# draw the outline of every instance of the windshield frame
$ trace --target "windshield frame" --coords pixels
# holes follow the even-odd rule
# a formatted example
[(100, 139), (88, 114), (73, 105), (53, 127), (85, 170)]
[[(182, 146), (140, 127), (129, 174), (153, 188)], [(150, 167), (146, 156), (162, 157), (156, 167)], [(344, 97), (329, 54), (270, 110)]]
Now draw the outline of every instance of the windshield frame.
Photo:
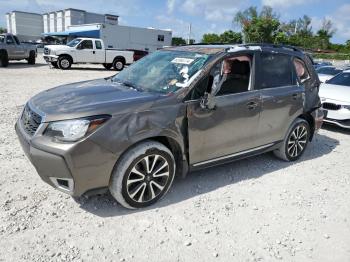
[[(67, 46), (71, 47), (75, 47), (84, 39), (78, 38), (76, 38), (72, 40), (66, 44)], [(69, 45), (75, 41), (79, 41), (74, 45)]]

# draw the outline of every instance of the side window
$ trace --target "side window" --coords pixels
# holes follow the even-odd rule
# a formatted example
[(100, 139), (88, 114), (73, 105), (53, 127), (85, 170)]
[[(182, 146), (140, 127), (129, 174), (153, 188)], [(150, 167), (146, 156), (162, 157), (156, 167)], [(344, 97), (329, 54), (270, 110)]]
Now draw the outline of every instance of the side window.
[[(219, 89), (217, 96), (246, 92), (249, 90), (251, 74), (252, 56), (243, 55), (241, 56), (231, 57), (224, 60), (222, 66), (222, 77)], [(214, 81), (215, 83), (215, 78)]]
[(101, 41), (95, 41), (96, 50), (97, 49), (102, 49), (102, 46)]
[(280, 87), (293, 85), (294, 83), (292, 75), (293, 75), (293, 71), (291, 65), (291, 60), (289, 55), (280, 54), (266, 53), (266, 52), (261, 54), (261, 59), (260, 70), (261, 74), (260, 79), (260, 85), (262, 89)]
[(12, 37), (11, 36), (7, 36), (6, 41), (7, 44), (14, 44), (14, 41)]
[(20, 42), (18, 38), (16, 37), (18, 36), (13, 36), (14, 39), (17, 45), (20, 45)]
[(301, 59), (295, 58), (294, 57), (293, 62), (297, 76), (301, 83), (303, 83), (309, 79), (310, 79), (310, 75), (307, 69), (305, 64)]
[(164, 35), (158, 35), (158, 41), (163, 42), (164, 42)]
[(81, 49), (93, 49), (93, 45), (92, 40), (85, 40), (83, 41), (82, 41), (80, 45)]

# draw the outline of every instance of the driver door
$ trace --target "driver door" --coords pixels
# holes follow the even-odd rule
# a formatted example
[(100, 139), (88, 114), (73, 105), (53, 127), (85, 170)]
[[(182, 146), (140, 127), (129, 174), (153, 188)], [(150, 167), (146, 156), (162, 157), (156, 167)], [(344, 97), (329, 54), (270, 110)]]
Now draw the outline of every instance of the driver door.
[[(254, 75), (255, 67), (254, 57), (252, 54), (252, 65), (250, 71), (249, 87), (245, 92), (231, 93), (226, 93), (220, 96), (220, 91), (212, 98), (215, 105), (214, 109), (202, 109), (200, 99), (187, 101), (187, 108), (190, 164), (194, 166), (198, 166), (212, 163), (232, 157), (252, 148), (259, 146), (256, 141), (258, 127), (261, 109), (260, 90), (254, 90), (255, 85), (252, 75)], [(236, 87), (232, 86), (233, 90)], [(214, 81), (208, 81), (209, 83)]]
[(94, 63), (95, 61), (95, 52), (93, 48), (93, 44), (92, 40), (84, 40), (77, 46), (76, 57), (76, 62), (79, 63)]

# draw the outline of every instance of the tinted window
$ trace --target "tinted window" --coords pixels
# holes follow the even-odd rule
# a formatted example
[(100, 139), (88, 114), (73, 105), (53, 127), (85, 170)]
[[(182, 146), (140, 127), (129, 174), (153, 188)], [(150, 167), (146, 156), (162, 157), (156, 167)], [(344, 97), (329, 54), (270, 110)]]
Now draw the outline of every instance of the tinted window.
[(288, 86), (293, 84), (292, 77), (292, 69), (290, 61), (290, 57), (286, 55), (281, 54), (261, 53), (261, 64), (260, 68), (261, 72), (261, 88), (270, 88)]
[(13, 36), (13, 37), (15, 41), (19, 46), (20, 42), (16, 36)]
[(330, 67), (322, 67), (324, 68), (319, 68), (315, 71), (317, 71), (317, 73), (330, 75), (335, 75), (341, 72), (342, 70)]
[(102, 46), (101, 41), (95, 41), (96, 50), (97, 49), (102, 49)]
[(342, 85), (346, 86), (350, 86), (350, 73), (342, 73), (334, 77), (327, 82), (327, 84)]
[(82, 41), (80, 45), (82, 49), (93, 49), (93, 45), (92, 40), (85, 40), (83, 41)]
[(12, 37), (11, 36), (7, 36), (7, 38), (6, 43), (9, 44), (14, 44), (14, 41)]

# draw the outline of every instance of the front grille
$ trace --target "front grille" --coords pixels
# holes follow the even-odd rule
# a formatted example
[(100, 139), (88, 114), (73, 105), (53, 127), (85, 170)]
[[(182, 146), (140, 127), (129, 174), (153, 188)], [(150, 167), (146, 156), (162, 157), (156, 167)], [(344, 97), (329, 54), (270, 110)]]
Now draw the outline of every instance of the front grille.
[(49, 55), (50, 53), (50, 52), (49, 48), (45, 47), (44, 49), (44, 53), (45, 55)]
[(339, 110), (341, 109), (341, 105), (339, 105), (332, 103), (323, 103), (322, 106), (324, 109), (331, 110)]
[(25, 106), (21, 119), (22, 125), (25, 131), (30, 135), (34, 135), (40, 124), (42, 119), (41, 116), (34, 112), (34, 111), (30, 109), (28, 105)]

